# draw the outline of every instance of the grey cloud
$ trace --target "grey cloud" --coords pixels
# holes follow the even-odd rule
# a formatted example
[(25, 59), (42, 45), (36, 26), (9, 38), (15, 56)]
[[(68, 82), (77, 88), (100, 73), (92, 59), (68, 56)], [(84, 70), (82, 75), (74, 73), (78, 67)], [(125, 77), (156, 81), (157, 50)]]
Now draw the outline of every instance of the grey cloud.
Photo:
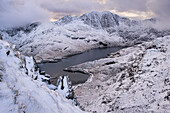
[(49, 20), (52, 15), (54, 17), (59, 16), (59, 19), (61, 16), (70, 15), (79, 15), (83, 13), (95, 10), (97, 10), (101, 9), (101, 5), (97, 2), (94, 0), (52, 0), (0, 0), (0, 27), (13, 27), (22, 25), (28, 23), (36, 21), (40, 21)]
[(170, 20), (170, 0), (151, 0), (148, 5), (150, 11), (154, 13), (156, 18), (159, 19), (159, 20), (156, 25), (157, 28), (170, 29), (170, 22), (169, 24)]
[(119, 11), (127, 11), (131, 10), (146, 11), (147, 10), (147, 6), (146, 8), (147, 1), (150, 1), (148, 0), (106, 0), (107, 2), (106, 3), (108, 8), (111, 9), (115, 9)]
[(154, 14), (150, 16), (154, 17), (152, 18), (157, 18), (159, 20), (156, 25), (157, 29), (158, 27), (161, 28), (169, 28), (170, 30), (170, 22), (169, 24), (170, 18), (170, 0), (106, 0), (106, 7), (110, 10), (116, 10), (120, 12), (136, 11), (150, 13)]
[(46, 2), (42, 3), (42, 5), (41, 6), (46, 9), (50, 11), (50, 12), (57, 13), (63, 13), (69, 15), (67, 14), (73, 15), (71, 14), (78, 15), (79, 15), (79, 14), (95, 10), (99, 10), (102, 9), (101, 6), (102, 8), (101, 4), (100, 4), (94, 0), (70, 0), (66, 1), (60, 0), (54, 1), (56, 0), (49, 0)]
[(8, 27), (14, 27), (19, 26), (32, 22), (38, 21), (42, 21), (48, 19), (49, 15), (49, 13), (39, 6), (38, 3), (33, 0), (0, 0), (0, 26), (1, 28)]
[(151, 12), (156, 16), (152, 16), (160, 19), (162, 23), (159, 25), (165, 25), (170, 28), (170, 27), (166, 25), (170, 25), (167, 23), (170, 19), (169, 10), (170, 12), (170, 0), (0, 0), (0, 27), (5, 27), (18, 26), (23, 24), (32, 22), (36, 21), (40, 21), (49, 20), (50, 16), (56, 18), (60, 18), (61, 16), (70, 15), (75, 15), (79, 16), (79, 15), (87, 12), (96, 11), (112, 10), (116, 10), (119, 12), (126, 12), (135, 11), (139, 13), (142, 12)]
[(170, 0), (151, 0), (150, 5), (149, 3), (150, 10), (154, 12), (156, 14), (161, 16), (162, 18), (162, 16), (165, 17), (170, 15)]

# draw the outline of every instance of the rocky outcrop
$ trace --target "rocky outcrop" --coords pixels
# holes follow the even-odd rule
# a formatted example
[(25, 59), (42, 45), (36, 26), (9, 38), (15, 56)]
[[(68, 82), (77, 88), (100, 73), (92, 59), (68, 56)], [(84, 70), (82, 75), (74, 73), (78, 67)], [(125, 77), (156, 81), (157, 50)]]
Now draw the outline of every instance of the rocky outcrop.
[(71, 82), (69, 80), (68, 76), (60, 76), (57, 81), (56, 87), (58, 88), (56, 90), (62, 94), (64, 94), (62, 95), (68, 99), (73, 99), (71, 100), (75, 99), (74, 95), (74, 91), (73, 91)]
[(2, 36), (0, 32), (0, 40), (2, 40)]

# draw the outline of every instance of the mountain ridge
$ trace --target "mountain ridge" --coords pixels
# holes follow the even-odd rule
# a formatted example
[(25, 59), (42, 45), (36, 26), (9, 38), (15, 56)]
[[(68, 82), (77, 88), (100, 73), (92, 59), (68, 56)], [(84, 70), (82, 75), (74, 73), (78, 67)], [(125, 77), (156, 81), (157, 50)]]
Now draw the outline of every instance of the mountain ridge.
[(132, 20), (128, 18), (124, 17), (122, 17), (109, 11), (98, 12), (96, 11), (91, 11), (93, 12), (83, 14), (80, 16), (73, 17), (69, 15), (63, 17), (57, 21), (55, 21), (55, 23), (63, 25), (64, 24), (68, 24), (68, 23), (73, 21), (76, 20), (80, 20), (84, 22), (86, 24), (92, 26), (92, 27), (101, 29), (101, 28), (105, 29), (103, 28), (114, 27), (119, 26), (120, 23), (123, 23), (127, 25), (131, 25), (127, 23), (131, 22), (136, 23), (137, 23), (137, 20)]
[(1, 30), (2, 34), (4, 38), (3, 39), (8, 41), (16, 45), (19, 50), (25, 55), (31, 56), (35, 56), (36, 61), (41, 62), (54, 60), (59, 59), (66, 56), (78, 53), (94, 48), (102, 47), (104, 46), (100, 44), (107, 44), (107, 46), (128, 46), (138, 44), (143, 42), (152, 40), (158, 37), (167, 36), (165, 35), (170, 35), (169, 31), (158, 30), (152, 27), (152, 24), (154, 24), (154, 19), (147, 20), (143, 21), (137, 21), (122, 17), (107, 11), (102, 13), (96, 12), (87, 13), (79, 17), (66, 16), (56, 22), (40, 23), (35, 23), (26, 25), (22, 27), (4, 30)]

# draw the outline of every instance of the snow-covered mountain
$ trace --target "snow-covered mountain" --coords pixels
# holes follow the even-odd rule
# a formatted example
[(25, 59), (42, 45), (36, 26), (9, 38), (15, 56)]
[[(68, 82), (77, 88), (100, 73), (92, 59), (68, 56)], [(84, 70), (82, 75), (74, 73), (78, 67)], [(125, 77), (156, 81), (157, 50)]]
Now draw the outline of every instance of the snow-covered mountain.
[[(8, 42), (0, 40), (0, 113), (19, 113), (23, 112), (30, 113), (80, 113), (84, 112), (82, 111), (72, 103), (72, 101), (67, 99), (57, 91), (59, 90), (59, 87), (58, 90), (52, 90), (47, 87), (47, 86), (51, 87), (46, 83), (41, 81), (48, 81), (48, 80), (47, 76), (43, 75), (40, 74), (38, 70), (34, 64), (35, 63), (32, 57), (26, 57), (20, 54), (20, 52), (16, 51), (15, 46), (8, 43)], [(66, 94), (67, 93), (66, 89), (64, 94)], [(60, 88), (60, 93), (62, 91)]]
[[(56, 22), (40, 23), (33, 23), (22, 27), (7, 29), (1, 29), (2, 39), (5, 41), (0, 40), (0, 104), (1, 102), (0, 112), (28, 112), (61, 113), (79, 113), (83, 112), (79, 108), (74, 106), (72, 100), (67, 99), (75, 97), (69, 84), (67, 77), (61, 77), (58, 79), (57, 86), (48, 85), (49, 75), (42, 75), (36, 67), (34, 59), (39, 62), (44, 62), (55, 61), (64, 57), (94, 48), (109, 46), (133, 46), (111, 54), (108, 58), (98, 60), (82, 64), (68, 68), (74, 70), (87, 71), (93, 75), (87, 83), (75, 87), (75, 94), (80, 105), (87, 111), (100, 113), (107, 112), (117, 112), (121, 113), (128, 112), (132, 113), (141, 112), (161, 112), (161, 113), (170, 111), (169, 97), (170, 99), (169, 84), (170, 79), (169, 75), (170, 49), (169, 45), (170, 41), (170, 31), (159, 30), (152, 27), (156, 20), (152, 19), (142, 21), (132, 20), (117, 15), (106, 11), (101, 13), (97, 12), (88, 13), (78, 17), (65, 16)], [(16, 44), (16, 47), (10, 44), (6, 41)], [(24, 56), (15, 50), (18, 50), (27, 57)], [(141, 43), (143, 44), (136, 45), (136, 44)]]
[(90, 26), (96, 28), (101, 29), (112, 28), (110, 27), (114, 28), (118, 27), (120, 24), (124, 24), (128, 26), (131, 26), (139, 24), (139, 22), (134, 20), (131, 20), (127, 18), (118, 16), (117, 14), (112, 13), (108, 11), (100, 12), (102, 13), (94, 11), (89, 13), (88, 13), (81, 15), (83, 16), (78, 17), (66, 16), (62, 18), (58, 21), (54, 22), (57, 24), (60, 24), (61, 25), (70, 23), (71, 21), (80, 20), (84, 22), (86, 24)]
[(131, 20), (127, 18), (121, 17), (117, 15), (107, 11), (101, 13), (97, 12), (93, 12), (85, 14), (79, 17), (66, 16), (62, 18), (56, 22), (42, 23), (35, 23), (27, 25), (22, 27), (9, 29), (5, 29), (1, 30), (2, 34), (4, 38), (3, 39), (17, 45), (16, 46), (18, 50), (25, 55), (32, 56), (39, 62), (50, 61), (54, 61), (68, 55), (79, 53), (92, 48), (96, 48), (104, 46), (126, 46), (133, 45), (137, 43), (140, 43), (144, 41), (152, 40), (156, 37), (164, 36), (170, 34), (170, 31), (160, 31), (155, 29), (150, 26), (155, 22), (152, 18), (151, 20), (139, 21)]
[(114, 14), (110, 12), (101, 12), (103, 13), (96, 12), (93, 12), (85, 14), (80, 17), (81, 20), (84, 21), (85, 24), (92, 26), (96, 28), (104, 28), (115, 27), (119, 25), (119, 16)]

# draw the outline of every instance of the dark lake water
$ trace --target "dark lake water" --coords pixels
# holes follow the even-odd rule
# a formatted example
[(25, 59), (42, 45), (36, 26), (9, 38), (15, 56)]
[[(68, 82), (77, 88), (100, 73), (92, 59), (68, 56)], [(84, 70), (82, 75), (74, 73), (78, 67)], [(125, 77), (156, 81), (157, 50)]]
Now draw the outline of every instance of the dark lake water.
[[(70, 80), (74, 86), (75, 85), (80, 83), (84, 83), (88, 79), (89, 75), (80, 73), (78, 72), (70, 72), (64, 71), (64, 69), (70, 66), (72, 66), (83, 63), (89, 61), (93, 61), (102, 58), (107, 57), (108, 54), (111, 53), (115, 52), (125, 47), (108, 47), (106, 48), (100, 48), (89, 50), (80, 54), (75, 55), (61, 60), (61, 61), (54, 63), (44, 63), (38, 64), (39, 68), (44, 71), (48, 74), (52, 76), (53, 77), (64, 76), (68, 75)], [(55, 85), (57, 81), (57, 77), (56, 79), (52, 79), (51, 82)]]

